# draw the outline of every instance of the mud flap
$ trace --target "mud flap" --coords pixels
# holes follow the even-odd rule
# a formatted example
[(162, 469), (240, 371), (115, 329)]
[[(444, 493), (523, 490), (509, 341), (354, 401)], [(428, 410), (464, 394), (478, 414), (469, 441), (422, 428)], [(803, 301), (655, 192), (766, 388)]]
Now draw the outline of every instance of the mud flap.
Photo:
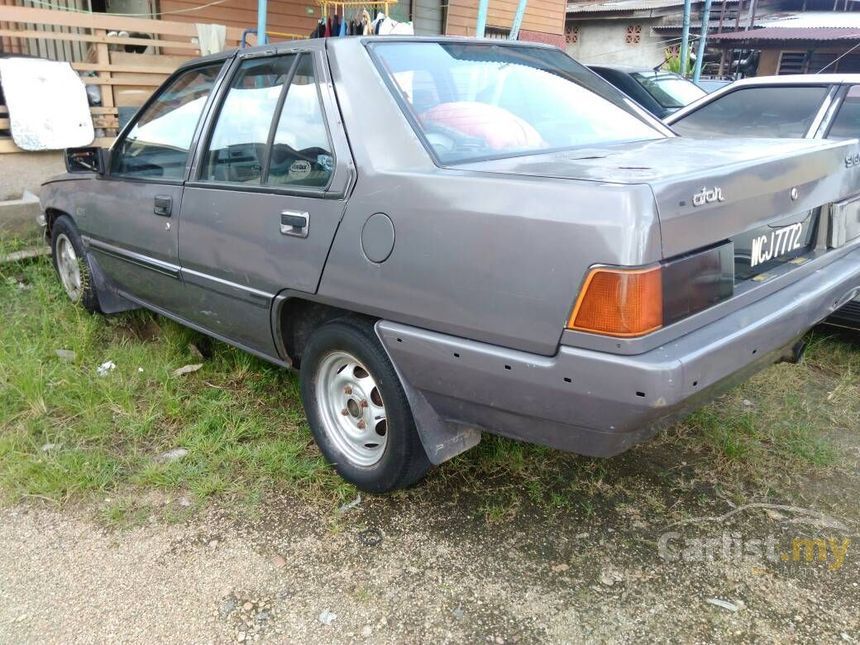
[(105, 314), (112, 314), (139, 308), (138, 305), (123, 297), (115, 287), (112, 282), (105, 274), (98, 262), (92, 253), (87, 253), (87, 259), (91, 278), (98, 297), (98, 300), (101, 311)]
[(413, 388), (409, 382), (405, 379), (382, 341), (377, 321), (375, 328), (376, 333), (400, 380), (410, 406), (421, 441), (428, 458), (432, 464), (438, 465), (456, 456), (477, 445), (481, 439), (481, 430), (442, 419), (422, 394)]

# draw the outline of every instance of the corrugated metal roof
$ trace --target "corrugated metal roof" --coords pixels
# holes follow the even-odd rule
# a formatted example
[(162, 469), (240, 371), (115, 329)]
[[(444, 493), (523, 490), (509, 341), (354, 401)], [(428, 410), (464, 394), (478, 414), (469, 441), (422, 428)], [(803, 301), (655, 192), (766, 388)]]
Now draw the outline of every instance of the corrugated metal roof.
[[(682, 23), (666, 23), (658, 25), (652, 25), (651, 28), (658, 31), (665, 30), (681, 30), (683, 27)], [(735, 22), (734, 17), (730, 18), (732, 19), (724, 18), (722, 27), (724, 31), (733, 31)], [(690, 26), (691, 30), (691, 33), (699, 33), (701, 26), (701, 21), (693, 21)], [(719, 28), (720, 24), (718, 20), (712, 21), (709, 22), (709, 31), (715, 31)]]
[(822, 27), (814, 28), (769, 27), (733, 33), (714, 34), (710, 36), (710, 40), (730, 41), (734, 42), (741, 41), (850, 41), (860, 41), (860, 28), (826, 28)]
[(792, 12), (778, 13), (764, 16), (756, 20), (756, 26), (783, 28), (860, 28), (860, 13), (855, 12), (825, 11), (815, 12)]
[[(601, 0), (593, 2), (570, 2), (567, 6), (567, 14), (614, 12), (636, 11), (657, 9), (680, 6), (684, 6), (684, 0)], [(704, 0), (693, 0), (694, 4), (701, 4)], [(729, 0), (730, 3), (736, 3), (738, 0)]]
[[(860, 28), (860, 12), (807, 12), (803, 13), (791, 12), (782, 12), (762, 16), (757, 18), (754, 27), (796, 28), (811, 28), (815, 27), (830, 28)], [(683, 27), (680, 21), (651, 26), (657, 31), (666, 30), (678, 30)], [(723, 32), (730, 32), (734, 30), (735, 18), (723, 20)], [(714, 17), (713, 9), (709, 29), (714, 30), (718, 28), (720, 22)], [(697, 31), (700, 27), (700, 23), (694, 20), (691, 27)], [(741, 30), (745, 27), (747, 20), (745, 14), (741, 19)]]

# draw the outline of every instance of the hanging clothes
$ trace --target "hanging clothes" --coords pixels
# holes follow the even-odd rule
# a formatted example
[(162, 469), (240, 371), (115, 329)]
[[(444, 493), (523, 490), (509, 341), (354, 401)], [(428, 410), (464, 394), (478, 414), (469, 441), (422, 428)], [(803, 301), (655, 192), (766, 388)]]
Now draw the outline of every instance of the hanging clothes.
[(361, 13), (361, 17), (362, 35), (372, 35), (371, 17), (367, 10), (363, 9)]
[(382, 23), (386, 18), (385, 14), (381, 12), (378, 12), (376, 17), (373, 22), (372, 27), (372, 33), (375, 35), (379, 35), (380, 31), (380, 27)]
[(340, 23), (340, 27), (338, 35), (342, 37), (347, 35), (347, 22), (346, 17), (344, 14)]

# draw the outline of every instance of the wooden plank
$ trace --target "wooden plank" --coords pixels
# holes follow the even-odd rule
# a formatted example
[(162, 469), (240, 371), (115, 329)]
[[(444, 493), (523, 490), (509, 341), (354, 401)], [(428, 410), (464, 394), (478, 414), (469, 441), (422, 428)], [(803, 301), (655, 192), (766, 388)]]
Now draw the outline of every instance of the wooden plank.
[[(11, 138), (4, 137), (0, 137), (0, 154), (15, 153), (26, 153), (30, 152), (17, 147)], [(101, 138), (96, 138), (90, 145), (102, 147), (109, 147), (115, 139), (115, 137), (103, 137)]]
[[(154, 46), (175, 49), (188, 50), (199, 52), (199, 45), (191, 42), (173, 41), (158, 41), (150, 39), (117, 37), (98, 34), (86, 34), (56, 33), (25, 30), (27, 31), (7, 30), (0, 30), (0, 37), (7, 36), (18, 38), (46, 39), (51, 40), (66, 40), (74, 42), (84, 42), (104, 44)], [(98, 32), (103, 30), (95, 30)]]
[(180, 66), (194, 57), (190, 55), (145, 54), (119, 51), (110, 51), (110, 64), (124, 65), (130, 67), (148, 67), (159, 66), (172, 67), (173, 71)]
[(87, 63), (71, 63), (74, 70), (81, 71), (101, 71), (117, 73), (120, 72), (130, 72), (142, 74), (156, 74), (166, 76), (174, 72), (176, 68), (169, 66), (155, 66), (155, 67), (143, 65), (130, 65)]
[[(100, 42), (96, 46), (96, 63), (102, 65), (110, 64), (109, 49), (106, 44)], [(115, 107), (116, 104), (114, 98), (113, 87), (101, 90), (101, 102), (103, 106), (110, 107)], [(110, 72), (100, 71), (97, 77), (102, 80), (110, 80)], [(104, 39), (105, 35), (105, 30), (94, 30), (93, 34)]]
[[(118, 119), (116, 116), (108, 115), (93, 115), (93, 119), (94, 127), (101, 128), (107, 128), (114, 129), (118, 128)], [(0, 129), (9, 129), (11, 120), (7, 118), (0, 118)]]
[(163, 75), (161, 78), (141, 77), (137, 74), (133, 75), (104, 77), (81, 77), (82, 82), (86, 85), (117, 86), (135, 86), (158, 87), (165, 81), (168, 75)]
[(44, 244), (37, 247), (32, 247), (0, 256), (0, 264), (18, 262), (25, 260), (33, 259), (51, 254), (51, 248)]
[[(30, 23), (50, 25), (58, 25), (81, 28), (151, 33), (174, 36), (196, 37), (196, 28), (193, 23), (133, 17), (120, 14), (95, 13), (0, 5), (0, 21), (18, 23)], [(228, 27), (226, 37), (228, 41), (238, 42), (241, 38), (242, 28)]]

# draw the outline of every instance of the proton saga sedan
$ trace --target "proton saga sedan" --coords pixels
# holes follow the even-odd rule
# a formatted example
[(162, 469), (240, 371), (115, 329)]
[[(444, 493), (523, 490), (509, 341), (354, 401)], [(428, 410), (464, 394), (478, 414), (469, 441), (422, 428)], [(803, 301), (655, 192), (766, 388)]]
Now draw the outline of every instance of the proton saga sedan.
[(534, 44), (439, 38), (360, 37), (293, 42), (229, 52), (189, 62), (173, 74), (122, 131), (110, 150), (88, 148), (67, 151), (68, 173), (44, 184), (41, 200), (58, 275), (69, 298), (93, 312), (112, 313), (142, 306), (280, 366), (298, 368), (307, 420), (321, 451), (343, 477), (364, 490), (380, 492), (411, 485), (432, 467), (475, 445), (485, 431), (588, 455), (612, 456), (649, 437), (659, 427), (763, 366), (799, 357), (804, 333), (860, 291), (860, 224), (851, 192), (856, 170), (845, 165), (857, 142), (774, 140), (699, 141), (678, 137), (620, 92), (556, 49)]

